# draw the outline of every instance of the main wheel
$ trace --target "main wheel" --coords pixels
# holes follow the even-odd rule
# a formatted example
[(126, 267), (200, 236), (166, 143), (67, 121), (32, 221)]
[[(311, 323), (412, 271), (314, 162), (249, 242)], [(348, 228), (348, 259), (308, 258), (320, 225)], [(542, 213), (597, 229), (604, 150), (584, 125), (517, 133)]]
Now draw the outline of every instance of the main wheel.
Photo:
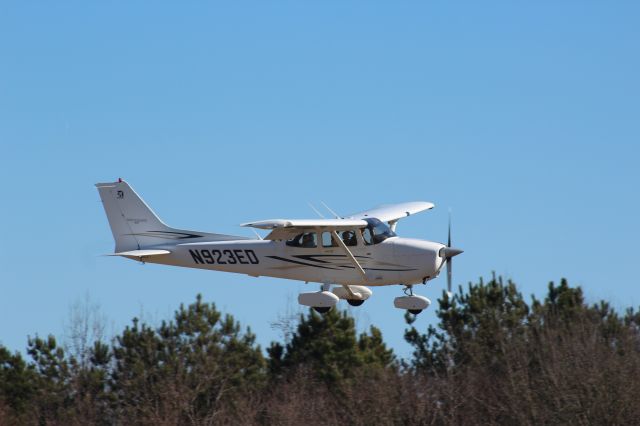
[(366, 300), (362, 299), (358, 300), (359, 299), (347, 299), (348, 304), (349, 304), (352, 306), (361, 306), (364, 302)]
[(317, 312), (322, 314), (327, 313), (330, 309), (331, 311), (331, 307), (313, 307), (313, 309)]
[(407, 311), (414, 315), (417, 315), (421, 313), (422, 311), (422, 309), (410, 309)]

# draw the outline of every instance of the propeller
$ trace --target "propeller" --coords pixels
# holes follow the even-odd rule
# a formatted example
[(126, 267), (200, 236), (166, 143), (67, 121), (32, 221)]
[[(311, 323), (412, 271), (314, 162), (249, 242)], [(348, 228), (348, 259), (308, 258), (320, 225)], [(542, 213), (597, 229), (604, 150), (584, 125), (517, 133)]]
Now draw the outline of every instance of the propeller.
[(451, 212), (449, 212), (448, 231), (448, 235), (447, 246), (442, 248), (439, 253), (440, 257), (444, 258), (446, 262), (447, 272), (447, 294), (450, 299), (453, 295), (452, 290), (452, 258), (459, 254), (463, 253), (463, 250), (451, 247)]

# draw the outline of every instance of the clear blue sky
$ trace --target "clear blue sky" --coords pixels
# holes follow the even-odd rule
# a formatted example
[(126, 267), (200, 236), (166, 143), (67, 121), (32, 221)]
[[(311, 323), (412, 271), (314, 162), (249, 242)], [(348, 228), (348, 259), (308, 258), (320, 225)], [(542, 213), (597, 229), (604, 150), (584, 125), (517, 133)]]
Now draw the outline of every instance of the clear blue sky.
[[(199, 293), (253, 329), (263, 347), (281, 335), (271, 326), (280, 317), (298, 311), (297, 292), (316, 288), (298, 282), (150, 265), (99, 255), (113, 251), (113, 241), (93, 183), (125, 177), (168, 224), (189, 229), (253, 235), (237, 226), (240, 222), (277, 217), (315, 217), (306, 202), (323, 200), (343, 215), (386, 202), (421, 200), (434, 201), (437, 209), (403, 220), (398, 227), (400, 235), (445, 241), (448, 207), (453, 209), (455, 244), (466, 252), (455, 260), (454, 282), (467, 283), (494, 271), (517, 281), (525, 294), (544, 295), (548, 281), (565, 277), (584, 288), (590, 301), (606, 298), (619, 308), (640, 305), (637, 251), (640, 171), (640, 2), (554, 1), (291, 2), (47, 2), (5, 1), (0, 6), (0, 343), (22, 351), (28, 335), (61, 334), (70, 305), (89, 294), (117, 332), (139, 314), (151, 322), (167, 318), (181, 302), (189, 303)], [(400, 355), (410, 351), (403, 341), (403, 314), (391, 305), (400, 287), (376, 288), (372, 299), (353, 312), (361, 329), (373, 323)], [(435, 301), (444, 287), (444, 276), (417, 291)], [(421, 316), (417, 325), (426, 329), (434, 310)]]

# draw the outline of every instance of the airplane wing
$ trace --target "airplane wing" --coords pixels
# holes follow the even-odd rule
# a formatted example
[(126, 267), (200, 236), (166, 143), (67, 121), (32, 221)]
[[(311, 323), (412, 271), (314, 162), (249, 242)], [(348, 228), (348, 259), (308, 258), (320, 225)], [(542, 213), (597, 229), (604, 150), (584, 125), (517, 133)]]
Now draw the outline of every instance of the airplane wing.
[(353, 219), (376, 218), (383, 222), (394, 222), (398, 220), (420, 212), (431, 209), (435, 206), (432, 202), (417, 201), (415, 202), (409, 202), (393, 204), (387, 204), (378, 206), (372, 209), (361, 212), (348, 216), (347, 219)]
[(367, 226), (367, 222), (361, 219), (296, 219), (292, 220), (286, 219), (272, 219), (241, 224), (241, 226), (269, 230), (273, 230), (265, 239), (270, 240), (287, 239), (297, 234), (319, 228), (328, 231), (338, 231)]
[(273, 219), (267, 220), (244, 223), (239, 226), (263, 229), (290, 228), (306, 229), (319, 228), (341, 229), (345, 229), (357, 227), (363, 227), (367, 226), (367, 221), (356, 219), (296, 219), (292, 220), (284, 219)]

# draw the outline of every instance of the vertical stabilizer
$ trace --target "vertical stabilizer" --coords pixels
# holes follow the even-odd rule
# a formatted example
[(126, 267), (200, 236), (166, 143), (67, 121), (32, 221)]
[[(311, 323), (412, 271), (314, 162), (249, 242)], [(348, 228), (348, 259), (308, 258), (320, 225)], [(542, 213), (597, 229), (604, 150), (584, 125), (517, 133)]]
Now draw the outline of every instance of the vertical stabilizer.
[(131, 187), (123, 179), (113, 183), (96, 183), (116, 244), (115, 252), (141, 249), (141, 248), (150, 244), (158, 244), (159, 240), (149, 241), (154, 233), (161, 233), (171, 230), (157, 216)]
[(116, 243), (115, 253), (146, 249), (150, 247), (172, 245), (188, 242), (217, 241), (244, 240), (249, 239), (245, 237), (183, 230), (170, 227), (163, 223), (151, 209), (133, 189), (120, 178), (117, 182), (96, 184)]

